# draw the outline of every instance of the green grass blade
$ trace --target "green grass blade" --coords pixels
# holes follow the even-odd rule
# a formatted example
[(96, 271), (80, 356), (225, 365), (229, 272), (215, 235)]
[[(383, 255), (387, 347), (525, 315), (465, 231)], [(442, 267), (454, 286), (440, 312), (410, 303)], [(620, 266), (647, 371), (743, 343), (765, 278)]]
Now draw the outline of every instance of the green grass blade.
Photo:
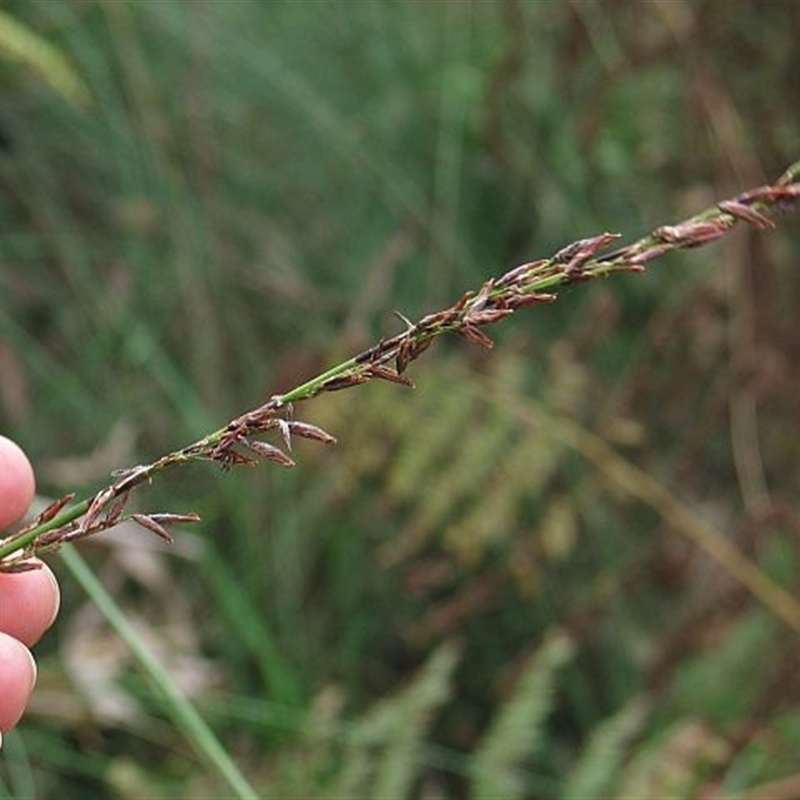
[(259, 796), (231, 759), (220, 742), (193, 706), (181, 692), (127, 620), (124, 613), (95, 576), (86, 562), (73, 547), (65, 547), (60, 552), (61, 557), (72, 575), (92, 600), (111, 626), (129, 648), (164, 700), (167, 713), (203, 758), (229, 786), (237, 798), (258, 800)]
[(84, 106), (89, 103), (90, 94), (87, 86), (60, 50), (33, 30), (4, 11), (0, 11), (0, 56), (7, 60), (17, 63), (36, 74), (66, 101), (77, 106)]

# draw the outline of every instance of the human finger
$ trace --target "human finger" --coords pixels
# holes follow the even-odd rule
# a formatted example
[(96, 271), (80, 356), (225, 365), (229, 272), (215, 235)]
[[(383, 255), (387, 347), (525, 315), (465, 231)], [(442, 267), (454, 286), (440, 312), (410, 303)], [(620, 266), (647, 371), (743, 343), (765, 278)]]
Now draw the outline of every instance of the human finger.
[(6, 437), (0, 436), (0, 532), (24, 515), (33, 498), (35, 487), (35, 481), (32, 467), (26, 455), (15, 443)]
[(17, 573), (0, 573), (0, 631), (9, 634), (28, 646), (32, 646), (51, 625), (58, 611), (60, 600), (60, 593), (56, 579), (49, 567), (43, 564), (40, 569)]
[(21, 717), (36, 680), (36, 665), (28, 648), (12, 636), (0, 633), (0, 731), (6, 731), (12, 728)]

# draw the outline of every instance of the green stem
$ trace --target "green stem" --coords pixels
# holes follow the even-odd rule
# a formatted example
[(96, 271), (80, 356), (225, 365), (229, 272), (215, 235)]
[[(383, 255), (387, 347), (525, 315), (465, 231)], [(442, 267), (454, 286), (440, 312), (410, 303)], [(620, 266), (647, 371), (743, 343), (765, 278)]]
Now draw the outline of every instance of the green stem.
[(354, 356), (334, 366), (282, 395), (276, 395), (273, 399), (277, 407), (281, 407), (290, 403), (309, 398), (317, 394), (326, 381), (344, 374), (358, 365), (358, 356)]
[(46, 533), (74, 521), (84, 515), (88, 511), (92, 498), (86, 498), (62, 511), (52, 519), (33, 528), (20, 535), (10, 537), (6, 542), (0, 544), (0, 563), (6, 557), (19, 550), (23, 550), (37, 538)]

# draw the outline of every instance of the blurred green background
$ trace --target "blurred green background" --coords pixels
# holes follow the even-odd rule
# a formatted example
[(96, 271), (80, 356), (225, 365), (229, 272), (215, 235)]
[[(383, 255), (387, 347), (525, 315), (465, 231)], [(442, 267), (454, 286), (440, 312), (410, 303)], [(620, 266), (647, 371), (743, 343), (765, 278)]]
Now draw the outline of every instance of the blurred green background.
[[(411, 369), (417, 389), (374, 384), (300, 404), (295, 414), (336, 434), (337, 447), (298, 443), (294, 470), (189, 468), (162, 477), (134, 500), (142, 510), (199, 511), (203, 523), (179, 531), (172, 550), (135, 529), (96, 538), (80, 550), (179, 690), (189, 697), (259, 797), (282, 798), (795, 798), (800, 796), (800, 648), (796, 631), (706, 553), (707, 536), (722, 536), (756, 564), (760, 574), (798, 597), (799, 225), (794, 212), (774, 232), (740, 231), (713, 247), (661, 259), (646, 272), (579, 287), (496, 327), (492, 353), (460, 341), (439, 343)], [(800, 155), (800, 4), (791, 2), (292, 0), (5, 0), (0, 22), (0, 429), (30, 452), (43, 496), (96, 490), (112, 469), (154, 459), (399, 328), (393, 309), (412, 318), (443, 306), (518, 262), (549, 255), (574, 239), (610, 230), (632, 238), (776, 176)], [(56, 556), (65, 595), (60, 620), (37, 648), (41, 673), (29, 714), (5, 742), (0, 772), (3, 796), (49, 798), (229, 797), (231, 790), (194, 750), (128, 650)]]

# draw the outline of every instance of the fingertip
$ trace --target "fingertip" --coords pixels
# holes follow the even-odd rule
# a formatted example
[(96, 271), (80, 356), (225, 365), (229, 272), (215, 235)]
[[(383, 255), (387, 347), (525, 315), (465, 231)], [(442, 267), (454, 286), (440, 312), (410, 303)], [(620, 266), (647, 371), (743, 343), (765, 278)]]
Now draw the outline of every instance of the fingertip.
[(40, 569), (13, 574), (0, 574), (0, 631), (4, 631), (28, 646), (34, 645), (54, 621), (60, 605), (60, 591), (55, 576), (47, 565), (42, 564)]
[(14, 442), (6, 437), (0, 435), (0, 531), (23, 516), (32, 501), (35, 490), (35, 479), (33, 469), (29, 460), (21, 448)]
[(35, 662), (29, 649), (13, 637), (0, 633), (0, 731), (7, 731), (15, 726), (21, 717), (36, 681), (37, 672)]

